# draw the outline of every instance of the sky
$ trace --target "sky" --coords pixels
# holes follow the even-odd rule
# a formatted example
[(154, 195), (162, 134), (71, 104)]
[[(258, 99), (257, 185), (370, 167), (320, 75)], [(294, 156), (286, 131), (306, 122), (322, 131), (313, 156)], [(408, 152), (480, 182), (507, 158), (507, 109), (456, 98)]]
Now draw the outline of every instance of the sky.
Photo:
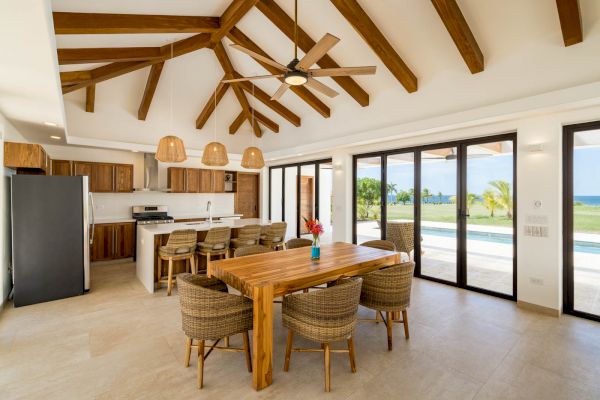
[(589, 147), (587, 148), (576, 148), (574, 154), (574, 196), (600, 196), (600, 147)]

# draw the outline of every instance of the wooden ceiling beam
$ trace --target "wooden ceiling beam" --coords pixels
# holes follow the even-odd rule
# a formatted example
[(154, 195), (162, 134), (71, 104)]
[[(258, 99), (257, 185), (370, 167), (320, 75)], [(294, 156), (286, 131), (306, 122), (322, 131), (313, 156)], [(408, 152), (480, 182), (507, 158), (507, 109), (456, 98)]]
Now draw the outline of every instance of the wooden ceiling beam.
[(466, 63), (471, 73), (475, 74), (484, 70), (484, 58), (479, 46), (458, 5), (456, 0), (431, 0), (433, 5), (464, 60)]
[[(291, 40), (294, 41), (294, 22), (274, 0), (260, 0), (256, 6), (269, 20)], [(369, 105), (369, 94), (363, 89), (358, 84), (352, 77), (346, 76), (331, 77), (344, 90), (357, 102), (364, 107)], [(297, 30), (298, 38), (298, 47), (306, 54), (316, 43), (299, 25)], [(326, 53), (317, 63), (321, 68), (340, 68), (340, 65)]]
[(382, 33), (373, 22), (368, 15), (360, 6), (356, 0), (330, 0), (332, 3), (376, 54), (396, 78), (405, 88), (410, 93), (414, 92), (418, 89), (417, 79), (392, 46)]
[[(233, 89), (236, 97), (241, 106), (243, 111), (246, 118), (253, 126), (254, 133), (258, 137), (262, 137), (262, 132), (258, 124), (252, 124), (252, 118), (250, 110), (250, 106), (246, 97), (243, 90), (238, 86), (233, 85)], [(233, 76), (235, 71), (226, 51), (221, 42), (217, 42), (213, 49), (218, 60), (227, 76)]]
[[(291, 86), (290, 89), (310, 106), (326, 118), (330, 118), (330, 108), (322, 102), (322, 101), (306, 88), (303, 86)], [(237, 27), (233, 27), (226, 36), (235, 43), (255, 52), (265, 57), (272, 58), (242, 32)], [(279, 74), (282, 72), (268, 64), (255, 60), (268, 71), (273, 74)], [(279, 80), (283, 82), (282, 78)]]
[(155, 59), (159, 59), (163, 57), (160, 47), (125, 47), (121, 48), (79, 48), (57, 49), (59, 65), (95, 63), (136, 61), (141, 61)]
[(246, 122), (246, 116), (243, 110), (242, 110), (238, 116), (236, 117), (232, 123), (229, 128), (229, 134), (233, 134), (237, 133), (237, 132), (242, 125), (245, 120)]
[[(292, 124), (297, 127), (301, 127), (301, 118), (277, 101), (269, 99), (271, 96), (255, 85), (253, 86), (251, 82), (247, 81), (240, 81), (233, 84), (239, 86), (258, 100)], [(234, 78), (240, 78), (243, 76), (236, 72), (234, 74)]]
[(222, 82), (222, 80), (226, 79), (228, 75), (224, 75), (222, 79), (218, 83), (217, 87), (208, 100), (196, 120), (196, 129), (202, 129), (205, 124), (215, 109), (216, 105), (218, 105), (231, 84)]
[(73, 85), (88, 81), (92, 79), (92, 74), (90, 70), (86, 70), (82, 71), (76, 71), (60, 72), (61, 82), (63, 86), (68, 85)]
[(85, 111), (93, 113), (94, 112), (95, 104), (95, 85), (91, 85), (87, 87), (86, 88), (86, 100)]
[(564, 44), (566, 46), (570, 46), (579, 43), (583, 41), (583, 37), (580, 8), (578, 0), (556, 0), (560, 23)]
[(255, 125), (259, 122), (263, 124), (264, 126), (270, 130), (275, 133), (279, 133), (279, 125), (270, 119), (266, 116), (255, 109), (251, 107), (250, 111), (254, 113)]
[(193, 16), (155, 15), (121, 14), (87, 13), (54, 12), (53, 15), (55, 34), (130, 34), (153, 33), (211, 33), (221, 29), (219, 17)]
[(153, 64), (150, 70), (144, 92), (138, 111), (138, 120), (146, 120), (147, 115), (161, 75), (164, 66), (164, 62), (160, 62), (162, 63)]
[(220, 29), (213, 33), (211, 37), (211, 42), (213, 46), (221, 42), (221, 39), (226, 36), (229, 32), (246, 14), (249, 10), (255, 6), (258, 0), (233, 0), (227, 8), (220, 18)]

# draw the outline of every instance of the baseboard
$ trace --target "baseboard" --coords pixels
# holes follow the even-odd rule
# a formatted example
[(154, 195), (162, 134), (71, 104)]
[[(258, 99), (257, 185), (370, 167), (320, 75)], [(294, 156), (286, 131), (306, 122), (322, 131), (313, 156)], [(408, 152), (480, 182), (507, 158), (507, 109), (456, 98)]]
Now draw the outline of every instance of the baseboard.
[(516, 305), (520, 308), (531, 311), (558, 318), (562, 315), (560, 310), (542, 306), (536, 304), (530, 303), (524, 301), (518, 300)]

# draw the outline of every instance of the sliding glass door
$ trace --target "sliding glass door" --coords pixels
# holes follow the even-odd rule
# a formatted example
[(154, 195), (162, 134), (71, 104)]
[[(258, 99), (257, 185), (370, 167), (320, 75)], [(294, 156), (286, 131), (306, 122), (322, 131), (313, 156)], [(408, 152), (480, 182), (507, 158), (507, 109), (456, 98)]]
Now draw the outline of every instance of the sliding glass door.
[(515, 134), (508, 134), (488, 138), (467, 140), (400, 150), (394, 150), (355, 156), (355, 212), (354, 241), (359, 244), (372, 239), (386, 239), (394, 242), (404, 261), (410, 259), (416, 262), (415, 274), (421, 277), (515, 300), (516, 289), (515, 200)]
[(564, 182), (563, 186), (564, 198), (564, 291), (564, 312), (600, 321), (600, 182), (598, 178), (600, 174), (600, 122), (568, 126), (564, 127)]

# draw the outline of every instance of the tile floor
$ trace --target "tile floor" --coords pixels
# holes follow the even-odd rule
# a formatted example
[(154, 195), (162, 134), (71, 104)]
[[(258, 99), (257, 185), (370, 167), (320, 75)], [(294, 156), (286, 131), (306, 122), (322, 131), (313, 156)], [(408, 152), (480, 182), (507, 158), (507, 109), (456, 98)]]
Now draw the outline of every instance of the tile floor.
[[(136, 279), (133, 263), (96, 266), (92, 268), (92, 291), (84, 296), (15, 309), (10, 304), (0, 314), (0, 399), (236, 399), (376, 399), (600, 399), (600, 324), (567, 316), (558, 319), (520, 310), (511, 302), (422, 280), (415, 279), (409, 316), (411, 321), (411, 340), (405, 341), (400, 326), (395, 326), (395, 349), (388, 353), (384, 325), (361, 323), (356, 332), (357, 374), (351, 374), (347, 354), (333, 354), (332, 359), (332, 393), (323, 393), (322, 355), (294, 352), (289, 373), (282, 372), (285, 333), (277, 318), (275, 324), (274, 385), (258, 393), (251, 389), (251, 376), (246, 370), (243, 355), (238, 353), (215, 352), (207, 359), (204, 390), (196, 390), (196, 361), (187, 369), (183, 367), (184, 337), (181, 331), (178, 296), (167, 297), (164, 290), (149, 295)], [(232, 339), (232, 345), (240, 344), (241, 337)], [(361, 308), (362, 316), (373, 315)]]

